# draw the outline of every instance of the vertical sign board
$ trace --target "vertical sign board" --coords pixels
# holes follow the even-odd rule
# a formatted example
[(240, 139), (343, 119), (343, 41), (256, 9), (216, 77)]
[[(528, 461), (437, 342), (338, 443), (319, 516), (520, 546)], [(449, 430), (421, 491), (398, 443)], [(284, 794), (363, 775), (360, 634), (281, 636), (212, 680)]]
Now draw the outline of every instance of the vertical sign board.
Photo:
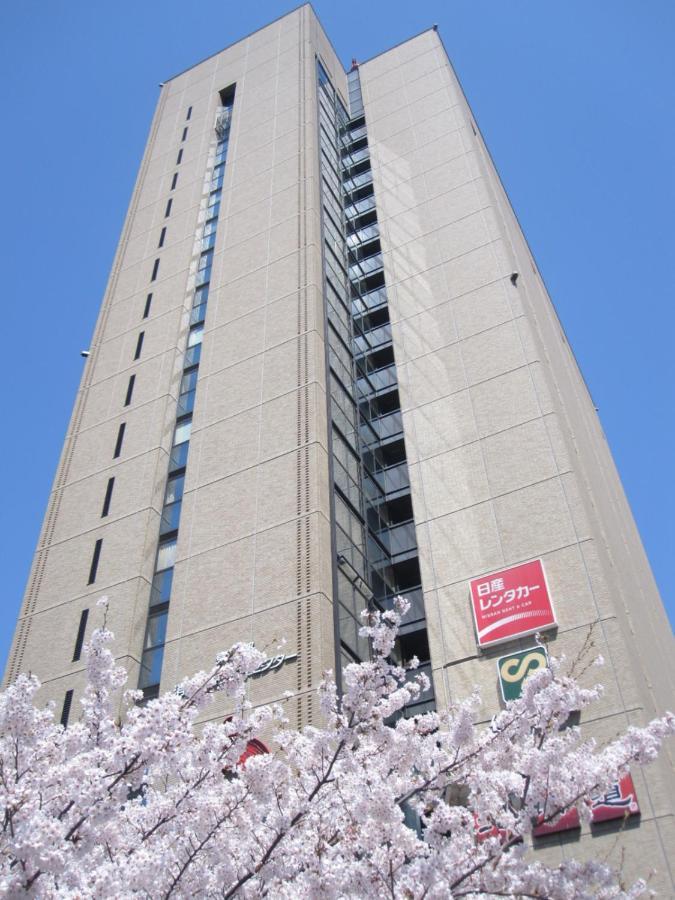
[(542, 645), (537, 645), (524, 651), (518, 651), (502, 657), (497, 660), (497, 665), (501, 694), (504, 702), (520, 698), (523, 683), (527, 676), (537, 670), (548, 665), (547, 651)]
[(539, 559), (471, 580), (470, 585), (471, 600), (479, 648), (483, 648), (532, 634), (556, 626), (556, 621), (541, 559)]

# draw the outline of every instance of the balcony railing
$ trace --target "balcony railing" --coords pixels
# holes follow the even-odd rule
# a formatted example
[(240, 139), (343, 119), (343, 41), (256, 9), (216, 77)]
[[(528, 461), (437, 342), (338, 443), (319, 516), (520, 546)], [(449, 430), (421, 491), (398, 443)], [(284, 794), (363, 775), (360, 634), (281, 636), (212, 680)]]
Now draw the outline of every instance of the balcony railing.
[(359, 174), (347, 179), (343, 183), (343, 188), (345, 192), (350, 192), (373, 181), (372, 170), (367, 171)]
[(388, 546), (393, 557), (416, 550), (417, 547), (415, 526), (413, 521), (390, 527), (380, 535), (382, 542)]
[(380, 236), (379, 226), (377, 222), (358, 230), (349, 235), (347, 239), (347, 242), (350, 247), (355, 247), (368, 242)]
[(383, 260), (381, 252), (377, 252), (370, 256), (353, 263), (349, 267), (349, 276), (351, 280), (359, 280), (364, 278), (383, 267)]
[(369, 353), (382, 345), (390, 342), (392, 338), (390, 324), (386, 323), (385, 325), (372, 329), (365, 334), (356, 337), (354, 342), (357, 354), (365, 353)]
[(394, 364), (382, 369), (373, 371), (368, 373), (367, 377), (358, 378), (357, 385), (359, 391), (362, 396), (368, 395), (374, 391), (379, 391), (394, 386), (397, 382), (396, 370)]
[(410, 485), (407, 463), (405, 462), (384, 470), (381, 474), (383, 477), (385, 493), (390, 494), (403, 490), (408, 489)]
[(402, 433), (402, 420), (400, 411), (396, 411), (392, 413), (370, 421), (361, 425), (360, 430), (361, 438), (368, 447), (373, 443), (373, 437), (376, 440), (386, 440)]

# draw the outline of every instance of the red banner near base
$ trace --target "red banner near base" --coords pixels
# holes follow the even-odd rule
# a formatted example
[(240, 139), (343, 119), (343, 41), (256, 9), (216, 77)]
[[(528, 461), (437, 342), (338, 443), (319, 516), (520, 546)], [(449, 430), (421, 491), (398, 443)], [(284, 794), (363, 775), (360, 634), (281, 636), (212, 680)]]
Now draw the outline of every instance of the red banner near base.
[(613, 785), (612, 789), (603, 796), (591, 798), (591, 810), (592, 824), (622, 818), (633, 815), (639, 814), (640, 810), (632, 777), (628, 773)]

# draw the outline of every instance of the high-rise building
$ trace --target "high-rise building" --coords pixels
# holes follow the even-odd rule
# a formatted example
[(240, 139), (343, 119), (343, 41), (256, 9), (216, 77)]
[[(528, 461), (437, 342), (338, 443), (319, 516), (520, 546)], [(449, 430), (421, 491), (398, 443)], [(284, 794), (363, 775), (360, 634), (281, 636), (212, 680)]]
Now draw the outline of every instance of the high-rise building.
[[(464, 95), (434, 28), (345, 72), (310, 6), (305, 5), (163, 84), (57, 471), (5, 677), (30, 669), (38, 674), (64, 723), (74, 716), (83, 683), (82, 644), (102, 616), (94, 601), (105, 592), (119, 657), (149, 699), (238, 639), (252, 640), (269, 654), (267, 666), (249, 684), (254, 703), (271, 702), (291, 690), (297, 723), (318, 722), (315, 689), (322, 671), (369, 654), (358, 633), (359, 613), (369, 602), (386, 609), (400, 592), (413, 603), (396, 651), (403, 661), (417, 655), (433, 686), (407, 714), (449, 703), (480, 685), (486, 718), (517, 689), (522, 672), (541, 661), (534, 633), (546, 634), (549, 651), (574, 658), (588, 643), (606, 658), (604, 700), (582, 723), (599, 740), (663, 711), (674, 696), (671, 632), (592, 401)], [(640, 812), (616, 826), (615, 813), (634, 812), (625, 783), (599, 805), (595, 825), (540, 838), (546, 857), (611, 853), (620, 826), (627, 874), (655, 867), (660, 885), (670, 884), (668, 846), (673, 846), (672, 783), (665, 756), (657, 768), (632, 774)]]

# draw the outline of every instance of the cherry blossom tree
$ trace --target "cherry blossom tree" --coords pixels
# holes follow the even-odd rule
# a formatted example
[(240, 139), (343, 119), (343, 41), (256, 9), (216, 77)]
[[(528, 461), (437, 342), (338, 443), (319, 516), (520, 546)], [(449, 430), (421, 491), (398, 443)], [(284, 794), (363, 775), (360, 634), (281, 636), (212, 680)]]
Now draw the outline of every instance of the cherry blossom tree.
[[(664, 737), (675, 730), (673, 715), (633, 729), (602, 749), (567, 723), (571, 713), (584, 709), (600, 695), (600, 687), (584, 688), (564, 673), (564, 662), (554, 660), (527, 678), (520, 699), (509, 702), (487, 727), (476, 726), (480, 702), (477, 693), (445, 710), (405, 719), (400, 713), (427, 685), (425, 677), (390, 664), (389, 659), (406, 602), (399, 601), (396, 613), (368, 613), (363, 631), (371, 640), (373, 660), (344, 669), (342, 696), (328, 673), (319, 688), (323, 727), (290, 728), (282, 705), (253, 709), (246, 698), (246, 681), (265, 658), (253, 646), (239, 643), (218, 657), (213, 668), (186, 679), (175, 691), (142, 705), (139, 691), (123, 692), (124, 720), (114, 717), (127, 676), (111, 654), (112, 635), (104, 626), (94, 632), (86, 651), (88, 678), (80, 718), (65, 730), (38, 701), (39, 681), (24, 674), (0, 696), (0, 799), (3, 825), (0, 864), (0, 890), (3, 896), (80, 897), (360, 898), (520, 897), (577, 898), (635, 897), (645, 890), (644, 882), (622, 888), (617, 873), (604, 863), (567, 861), (549, 868), (531, 852), (533, 821), (552, 822), (573, 806), (586, 822), (590, 816), (588, 798), (606, 789), (633, 764), (653, 761)], [(207, 721), (209, 704), (224, 692), (232, 709), (226, 721)], [(250, 740), (266, 735), (273, 752), (246, 756)]]

